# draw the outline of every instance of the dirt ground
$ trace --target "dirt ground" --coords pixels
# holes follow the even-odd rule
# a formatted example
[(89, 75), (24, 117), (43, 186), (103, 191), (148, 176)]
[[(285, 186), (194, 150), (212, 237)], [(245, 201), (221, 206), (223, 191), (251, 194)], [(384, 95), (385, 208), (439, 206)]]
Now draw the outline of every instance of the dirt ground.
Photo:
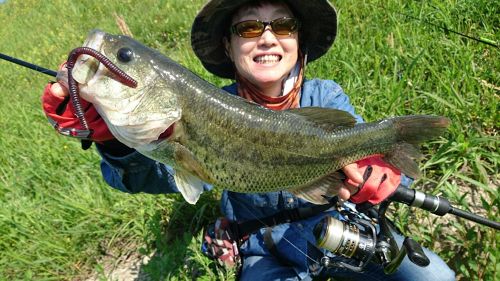
[(149, 262), (150, 258), (149, 256), (144, 256), (140, 255), (136, 252), (130, 252), (130, 254), (122, 256), (117, 259), (116, 257), (105, 257), (100, 263), (103, 268), (103, 272), (95, 273), (90, 277), (84, 281), (99, 281), (105, 279), (105, 280), (130, 281), (147, 281), (151, 280), (145, 272), (141, 268)]

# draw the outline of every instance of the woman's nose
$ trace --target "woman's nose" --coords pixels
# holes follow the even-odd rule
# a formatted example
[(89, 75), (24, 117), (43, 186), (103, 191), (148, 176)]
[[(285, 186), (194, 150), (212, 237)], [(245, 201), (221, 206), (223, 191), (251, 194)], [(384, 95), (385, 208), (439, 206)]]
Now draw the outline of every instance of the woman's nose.
[(260, 37), (259, 42), (259, 44), (266, 45), (272, 45), (277, 44), (278, 39), (277, 39), (275, 34), (272, 31), (272, 29), (270, 25), (268, 25)]

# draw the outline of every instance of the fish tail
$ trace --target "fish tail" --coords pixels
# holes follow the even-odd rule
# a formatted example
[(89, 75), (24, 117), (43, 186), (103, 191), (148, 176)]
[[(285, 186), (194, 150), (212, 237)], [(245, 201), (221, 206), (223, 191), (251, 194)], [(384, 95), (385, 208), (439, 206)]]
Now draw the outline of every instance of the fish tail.
[(415, 179), (420, 178), (420, 170), (417, 163), (423, 156), (416, 146), (422, 142), (435, 138), (443, 134), (450, 123), (450, 121), (447, 117), (424, 115), (419, 115), (417, 116), (407, 116), (397, 117), (393, 119), (394, 124), (396, 131), (397, 142), (385, 153), (384, 158), (387, 162), (393, 165), (399, 169), (405, 174)]
[(437, 137), (443, 134), (451, 122), (448, 118), (440, 116), (424, 115), (414, 115), (412, 116), (407, 116), (397, 117), (393, 119), (394, 125), (396, 129), (397, 138), (398, 140), (416, 145), (420, 143)]
[[(450, 119), (438, 116), (415, 115), (413, 116), (406, 116), (396, 117), (389, 120), (385, 120), (385, 122), (392, 122), (391, 136), (395, 135), (396, 139), (390, 137), (392, 143), (383, 153), (384, 160), (396, 167), (403, 173), (411, 178), (416, 179), (420, 177), (420, 171), (418, 162), (423, 156), (417, 147), (418, 144), (436, 137), (442, 134), (450, 124)], [(288, 191), (305, 200), (317, 204), (324, 204), (328, 202), (328, 198), (337, 194), (340, 187), (344, 185), (345, 176), (341, 173), (337, 171), (319, 178), (302, 186), (289, 190)]]

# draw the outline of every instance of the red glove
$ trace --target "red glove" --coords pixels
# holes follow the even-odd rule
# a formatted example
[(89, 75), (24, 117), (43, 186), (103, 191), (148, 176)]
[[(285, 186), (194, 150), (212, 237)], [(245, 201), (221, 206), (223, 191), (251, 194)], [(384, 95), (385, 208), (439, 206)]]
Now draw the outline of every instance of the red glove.
[[(361, 174), (363, 174), (364, 182), (359, 186), (359, 190), (350, 199), (353, 203), (360, 204), (358, 203), (368, 202), (374, 205), (378, 204), (387, 198), (392, 195), (401, 182), (401, 172), (397, 169), (381, 159), (383, 158), (379, 155), (366, 158), (357, 162), (358, 168)], [(347, 179), (345, 183), (355, 186), (359, 184), (354, 183), (351, 179)]]
[[(51, 90), (52, 84), (48, 84), (45, 88), (42, 98), (43, 109), (47, 117), (52, 119), (58, 124), (59, 128), (73, 128), (83, 130), (79, 120), (75, 113), (72, 103), (66, 98), (54, 95)], [(82, 108), (89, 127), (93, 132), (90, 138), (92, 141), (101, 142), (114, 139), (114, 137), (109, 130), (105, 122), (97, 112), (93, 105), (85, 100), (81, 99)]]

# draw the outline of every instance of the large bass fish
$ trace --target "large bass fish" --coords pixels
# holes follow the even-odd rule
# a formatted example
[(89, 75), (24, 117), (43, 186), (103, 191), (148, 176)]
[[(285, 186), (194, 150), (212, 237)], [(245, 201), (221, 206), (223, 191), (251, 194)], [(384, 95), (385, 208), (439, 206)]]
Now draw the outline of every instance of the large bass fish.
[[(384, 154), (386, 160), (409, 176), (417, 177), (420, 171), (415, 160), (420, 155), (414, 145), (440, 135), (450, 123), (447, 118), (436, 116), (401, 116), (370, 123), (356, 124), (353, 116), (343, 111), (313, 107), (279, 111), (273, 111), (228, 93), (202, 79), (187, 69), (156, 51), (126, 36), (117, 36), (94, 30), (89, 35), (84, 46), (97, 50), (139, 83), (136, 88), (129, 87), (116, 80), (106, 66), (94, 59), (85, 55), (80, 57), (72, 73), (80, 88), (81, 96), (92, 103), (105, 121), (113, 135), (121, 142), (148, 157), (173, 167), (175, 171), (175, 183), (188, 203), (196, 204), (205, 182), (236, 192), (253, 193), (287, 190), (311, 202), (325, 203), (324, 195), (334, 196), (343, 179), (337, 171), (345, 165), (373, 154)], [(160, 136), (171, 125), (174, 133), (165, 139)]]

